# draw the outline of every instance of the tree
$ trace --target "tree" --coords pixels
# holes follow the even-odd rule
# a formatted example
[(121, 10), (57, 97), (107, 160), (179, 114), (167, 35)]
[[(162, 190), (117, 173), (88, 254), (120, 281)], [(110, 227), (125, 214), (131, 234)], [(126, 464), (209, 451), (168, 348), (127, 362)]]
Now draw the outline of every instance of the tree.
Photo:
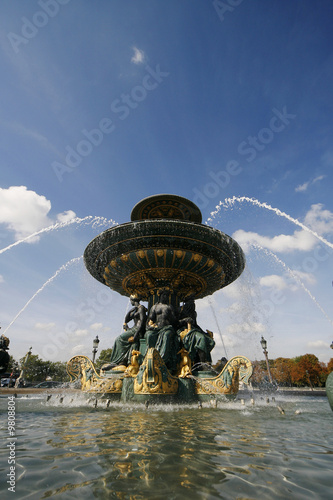
[(10, 356), (10, 359), (9, 364), (7, 370), (7, 372), (15, 374), (18, 374), (20, 370), (19, 367), (19, 363), (12, 357), (14, 356)]
[(100, 369), (103, 364), (111, 362), (110, 361), (112, 350), (112, 348), (108, 348), (108, 349), (101, 350), (98, 358), (95, 364), (97, 369)]
[(273, 366), (271, 370), (273, 379), (277, 382), (278, 385), (285, 386), (291, 386), (292, 382), (291, 373), (291, 360), (288, 358), (284, 358), (280, 357), (275, 360)]
[(306, 354), (299, 357), (293, 358), (293, 362), (291, 366), (291, 376), (293, 384), (300, 386), (309, 386), (317, 385), (320, 376), (322, 371), (318, 358), (312, 354)]
[(263, 384), (267, 375), (267, 370), (265, 361), (254, 361), (252, 362), (253, 370), (253, 374), (250, 380), (253, 386), (257, 386)]
[(69, 376), (67, 372), (67, 367), (66, 369), (67, 363), (65, 362), (50, 362), (49, 375), (54, 381), (65, 381), (69, 379)]
[[(48, 376), (53, 380), (58, 381), (65, 381), (69, 379), (66, 368), (66, 363), (62, 362), (53, 362), (46, 360), (40, 359), (38, 355), (30, 355), (26, 364), (24, 370), (23, 378), (28, 381), (45, 381)], [(22, 368), (25, 357), (20, 360), (20, 364)]]

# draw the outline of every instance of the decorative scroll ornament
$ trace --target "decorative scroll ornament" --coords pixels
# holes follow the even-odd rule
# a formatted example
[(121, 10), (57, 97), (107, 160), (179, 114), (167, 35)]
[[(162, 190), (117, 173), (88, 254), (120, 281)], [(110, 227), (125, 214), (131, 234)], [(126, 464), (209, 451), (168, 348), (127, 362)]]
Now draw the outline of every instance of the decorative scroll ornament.
[(253, 370), (252, 364), (250, 360), (243, 356), (236, 356), (231, 358), (217, 377), (207, 378), (203, 378), (197, 381), (195, 390), (196, 394), (237, 394), (239, 387), (239, 382), (241, 381), (247, 384), (252, 374)]
[(159, 353), (155, 348), (149, 348), (146, 355), (143, 363), (140, 367), (138, 374), (134, 381), (134, 394), (151, 394), (168, 395), (177, 394), (178, 388), (178, 378), (171, 375)]
[(92, 362), (88, 357), (79, 355), (81, 356), (76, 356), (70, 359), (67, 364), (67, 371), (72, 382), (79, 379), (81, 383), (81, 390), (87, 392), (94, 392), (110, 394), (110, 393), (117, 394), (121, 394), (123, 381), (119, 377), (102, 377), (98, 375)]

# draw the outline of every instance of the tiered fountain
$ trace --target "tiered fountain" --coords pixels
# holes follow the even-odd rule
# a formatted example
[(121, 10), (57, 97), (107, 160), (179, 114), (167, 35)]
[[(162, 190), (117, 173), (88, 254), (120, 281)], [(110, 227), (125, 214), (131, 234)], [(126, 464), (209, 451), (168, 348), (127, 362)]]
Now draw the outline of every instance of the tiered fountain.
[[(91, 360), (84, 356), (75, 356), (68, 363), (68, 372), (73, 380), (80, 378), (83, 391), (125, 401), (137, 401), (190, 402), (237, 395), (240, 380), (247, 383), (252, 373), (252, 363), (244, 356), (233, 357), (217, 372), (212, 369), (210, 353), (214, 345), (213, 334), (200, 328), (196, 321), (195, 300), (208, 296), (231, 283), (239, 277), (245, 267), (245, 259), (242, 249), (231, 237), (211, 227), (202, 224), (201, 212), (191, 201), (179, 196), (164, 194), (152, 196), (141, 201), (133, 208), (130, 222), (108, 229), (92, 240), (84, 252), (85, 265), (90, 274), (100, 282), (121, 294), (130, 297), (134, 307), (126, 317), (123, 332), (115, 341), (110, 365), (104, 366), (98, 375)], [(134, 319), (134, 326), (129, 331), (126, 323)], [(140, 300), (148, 303), (147, 308), (141, 305)]]

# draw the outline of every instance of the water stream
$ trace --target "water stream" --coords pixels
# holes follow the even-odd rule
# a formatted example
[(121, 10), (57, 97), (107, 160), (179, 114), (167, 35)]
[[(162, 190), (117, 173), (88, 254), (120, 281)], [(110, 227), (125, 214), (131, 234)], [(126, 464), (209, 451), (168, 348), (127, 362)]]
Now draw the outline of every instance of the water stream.
[(87, 216), (83, 218), (76, 217), (68, 221), (56, 223), (31, 234), (30, 235), (15, 242), (0, 250), (0, 254), (5, 252), (16, 246), (29, 241), (39, 235), (63, 228), (67, 227), (73, 224), (83, 224), (89, 225), (91, 224), (93, 228), (104, 226), (106, 225), (109, 226), (117, 225), (117, 223), (111, 219), (107, 219), (103, 217), (97, 216)]
[(264, 202), (264, 204), (256, 199), (243, 196), (244, 197), (235, 197), (230, 198), (226, 198), (224, 201), (220, 201), (215, 211), (211, 212), (210, 216), (205, 223), (211, 222), (220, 211), (222, 207), (227, 209), (234, 205), (237, 201), (238, 203), (247, 202), (252, 204), (252, 205), (260, 207), (274, 212), (277, 216), (283, 217), (292, 222), (296, 225), (300, 227), (304, 230), (310, 233), (326, 245), (333, 249), (333, 244), (305, 225), (296, 219), (292, 217), (284, 212)]
[(265, 253), (268, 256), (272, 258), (280, 265), (285, 269), (292, 278), (294, 280), (299, 284), (304, 291), (308, 294), (310, 298), (323, 314), (326, 318), (331, 324), (333, 327), (333, 322), (326, 312), (322, 307), (317, 300), (297, 274), (290, 268), (288, 267), (286, 263), (281, 260), (275, 253), (257, 244), (251, 244), (251, 247)]
[(6, 328), (3, 333), (5, 334), (7, 331), (14, 323), (30, 304), (45, 288), (47, 286), (52, 283), (55, 278), (62, 272), (68, 270), (70, 266), (74, 264), (79, 262), (83, 257), (83, 256), (75, 258), (74, 258), (69, 261), (65, 264), (61, 266), (33, 295), (16, 315), (9, 324)]

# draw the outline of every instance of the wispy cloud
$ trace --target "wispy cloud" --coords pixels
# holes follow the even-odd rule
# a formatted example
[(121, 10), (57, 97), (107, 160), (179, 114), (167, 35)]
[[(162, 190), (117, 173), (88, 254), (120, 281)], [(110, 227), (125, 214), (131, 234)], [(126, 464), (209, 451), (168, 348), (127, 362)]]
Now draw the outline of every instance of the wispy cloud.
[(49, 141), (47, 137), (37, 131), (30, 128), (26, 127), (21, 123), (4, 121), (5, 120), (0, 120), (0, 126), (1, 126), (15, 134), (21, 137), (35, 141), (41, 146), (54, 154), (55, 153), (58, 157), (62, 157), (62, 153), (60, 153), (54, 145)]
[(134, 54), (131, 59), (131, 63), (132, 62), (135, 64), (141, 64), (145, 62), (145, 54), (143, 50), (136, 48), (138, 47), (133, 47)]
[(320, 175), (313, 179), (301, 184), (295, 188), (295, 192), (306, 192), (309, 187), (310, 186), (322, 180), (327, 176), (325, 175)]
[(295, 188), (295, 192), (303, 192), (307, 190), (310, 183), (309, 180), (308, 182), (304, 182), (306, 183), (300, 185)]

